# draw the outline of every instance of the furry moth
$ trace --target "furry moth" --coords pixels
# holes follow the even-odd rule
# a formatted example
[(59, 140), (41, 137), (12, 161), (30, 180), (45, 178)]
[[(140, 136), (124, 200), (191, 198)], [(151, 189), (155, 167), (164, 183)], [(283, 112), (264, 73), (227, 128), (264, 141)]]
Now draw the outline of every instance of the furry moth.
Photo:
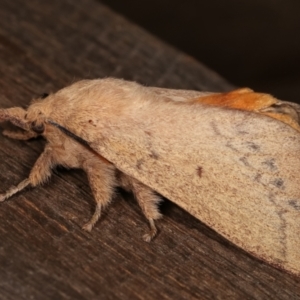
[[(300, 192), (298, 186), (300, 159), (298, 154), (300, 149), (299, 118), (300, 107), (296, 104), (278, 100), (269, 95), (255, 93), (248, 88), (222, 94), (145, 87), (133, 82), (108, 78), (104, 79), (80, 81), (30, 105), (26, 111), (19, 108), (0, 110), (0, 120), (8, 120), (26, 131), (20, 133), (4, 132), (12, 138), (29, 138), (41, 134), (49, 141), (45, 150), (34, 166), (28, 179), (1, 196), (3, 200), (30, 184), (35, 186), (50, 176), (51, 167), (56, 164), (82, 168), (86, 171), (97, 204), (95, 213), (86, 227), (89, 231), (100, 216), (101, 209), (109, 203), (115, 185), (123, 185), (132, 189), (146, 217), (150, 223), (151, 230), (144, 239), (148, 241), (156, 234), (155, 220), (160, 217), (157, 207), (159, 199), (154, 190), (168, 198), (211, 227), (232, 242), (255, 256), (289, 272), (300, 275), (299, 233), (300, 229)], [(104, 188), (108, 197), (100, 197)], [(45, 165), (44, 172), (35, 165)], [(138, 189), (133, 187), (140, 184)]]

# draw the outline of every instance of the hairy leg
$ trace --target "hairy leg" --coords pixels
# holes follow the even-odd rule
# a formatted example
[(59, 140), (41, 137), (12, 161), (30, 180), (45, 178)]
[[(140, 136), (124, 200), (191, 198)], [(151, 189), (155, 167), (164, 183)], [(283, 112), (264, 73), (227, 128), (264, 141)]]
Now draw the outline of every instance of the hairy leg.
[(158, 219), (162, 216), (159, 211), (158, 205), (161, 200), (160, 196), (156, 194), (154, 190), (143, 184), (137, 180), (124, 174), (120, 174), (120, 182), (121, 186), (127, 190), (131, 190), (137, 200), (139, 205), (141, 208), (143, 213), (149, 222), (150, 228), (150, 232), (144, 235), (143, 238), (146, 242), (150, 242), (157, 234), (157, 229), (154, 221)]
[(4, 194), (0, 194), (0, 202), (2, 202), (9, 198), (18, 192), (22, 190), (27, 186), (31, 183), (30, 182), (29, 179), (25, 179), (16, 186), (13, 186), (7, 190)]
[(25, 116), (26, 116), (26, 112), (23, 108), (19, 107), (15, 107), (11, 108), (5, 109), (0, 109), (0, 122), (9, 121), (16, 126), (21, 128), (25, 130), (29, 130), (29, 125), (27, 124)]
[(22, 140), (28, 140), (32, 138), (36, 138), (38, 135), (38, 134), (32, 131), (17, 131), (5, 130), (1, 133), (5, 136), (13, 139)]
[(26, 116), (26, 112), (23, 108), (17, 107), (12, 107), (14, 108), (4, 109), (0, 109), (0, 122), (9, 121), (13, 124), (25, 130), (26, 131), (18, 131), (4, 130), (2, 134), (12, 139), (27, 140), (38, 136), (38, 134), (29, 129), (29, 125), (27, 124), (25, 116)]
[(99, 219), (101, 215), (102, 209), (106, 207), (111, 202), (115, 186), (115, 168), (112, 164), (102, 161), (97, 158), (86, 161), (83, 165), (83, 168), (87, 174), (89, 182), (94, 198), (96, 202), (96, 206), (95, 211), (92, 217), (83, 227), (83, 229), (90, 232), (95, 224)]
[(14, 186), (9, 189), (4, 193), (0, 195), (0, 202), (2, 202), (9, 198), (13, 195), (22, 190), (27, 186), (29, 185), (36, 186), (44, 181), (51, 176), (51, 170), (53, 165), (53, 161), (52, 150), (51, 148), (46, 147), (44, 151), (40, 156), (34, 165), (30, 173), (29, 178), (26, 179), (21, 182), (16, 186)]

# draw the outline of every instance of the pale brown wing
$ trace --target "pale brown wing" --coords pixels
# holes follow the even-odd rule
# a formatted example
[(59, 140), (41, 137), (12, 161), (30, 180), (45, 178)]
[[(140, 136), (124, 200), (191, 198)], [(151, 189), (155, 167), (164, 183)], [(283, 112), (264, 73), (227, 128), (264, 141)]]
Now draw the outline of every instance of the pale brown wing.
[[(113, 83), (102, 82), (97, 88), (97, 92), (90, 93), (89, 106), (84, 110), (73, 110), (60, 119), (54, 114), (49, 117), (83, 139), (98, 153), (113, 163), (123, 172), (137, 179), (160, 193), (183, 208), (240, 247), (258, 257), (290, 272), (300, 275), (300, 221), (300, 192), (298, 187), (300, 163), (300, 133), (290, 126), (275, 119), (239, 108), (235, 109), (196, 103), (176, 103), (156, 97), (152, 98), (147, 88), (124, 82), (115, 86), (117, 93), (112, 92)], [(264, 109), (278, 103), (277, 100), (261, 108)], [(276, 114), (289, 116), (289, 114), (275, 111)]]

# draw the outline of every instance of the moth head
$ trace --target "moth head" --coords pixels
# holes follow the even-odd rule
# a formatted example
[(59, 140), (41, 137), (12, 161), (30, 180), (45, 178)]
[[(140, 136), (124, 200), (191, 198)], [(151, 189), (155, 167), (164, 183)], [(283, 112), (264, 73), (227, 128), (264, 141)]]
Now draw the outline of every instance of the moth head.
[(26, 121), (30, 130), (31, 130), (38, 134), (43, 134), (43, 133), (45, 129), (45, 120), (46, 118), (44, 113), (39, 108), (34, 106), (35, 105), (31, 105), (27, 110), (27, 112), (25, 116)]
[(50, 112), (52, 108), (49, 102), (50, 99), (51, 101), (51, 95), (47, 94), (48, 93), (43, 93), (37, 98), (32, 101), (31, 105), (27, 108), (27, 112), (25, 116), (26, 123), (28, 124), (28, 128), (38, 134), (43, 134), (45, 130), (46, 126), (46, 119)]
[(44, 122), (37, 121), (33, 121), (30, 125), (30, 129), (38, 134), (43, 134), (44, 130), (45, 130), (45, 126)]

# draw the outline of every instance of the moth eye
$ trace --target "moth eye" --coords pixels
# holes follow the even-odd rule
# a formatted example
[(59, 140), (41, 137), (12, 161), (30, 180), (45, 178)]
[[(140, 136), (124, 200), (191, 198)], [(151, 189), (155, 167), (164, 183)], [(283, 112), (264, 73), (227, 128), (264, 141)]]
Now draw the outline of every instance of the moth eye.
[(37, 125), (35, 121), (33, 122), (32, 122), (31, 126), (31, 130), (32, 130), (37, 133), (40, 134), (42, 134), (44, 132), (45, 128), (44, 129), (44, 124), (41, 124)]
[(50, 95), (48, 93), (44, 93), (39, 97), (42, 99), (44, 99)]

